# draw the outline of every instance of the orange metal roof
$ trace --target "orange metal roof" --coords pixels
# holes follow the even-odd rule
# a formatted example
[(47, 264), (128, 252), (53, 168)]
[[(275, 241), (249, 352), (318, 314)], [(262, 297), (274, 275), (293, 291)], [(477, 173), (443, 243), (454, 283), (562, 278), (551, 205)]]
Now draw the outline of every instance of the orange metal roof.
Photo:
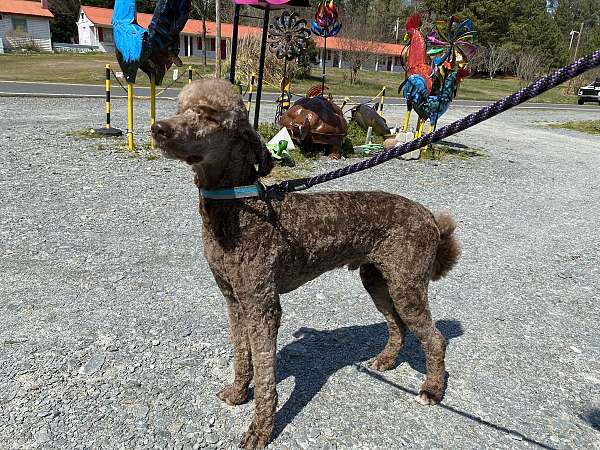
[[(111, 26), (111, 22), (113, 11), (112, 9), (88, 6), (82, 6), (81, 9), (90, 20), (96, 25)], [(188, 34), (202, 34), (202, 20), (189, 19), (182, 32)], [(137, 22), (141, 27), (148, 28), (152, 19), (152, 14), (142, 13), (137, 13)], [(240, 36), (251, 34), (261, 34), (261, 29), (254, 27), (240, 25), (239, 32)], [(233, 25), (226, 23), (221, 23), (221, 34), (224, 39), (232, 37)], [(216, 22), (206, 21), (207, 29), (207, 34), (212, 36), (216, 35)]]
[[(341, 51), (356, 50), (360, 49), (369, 53), (384, 55), (401, 55), (404, 45), (376, 42), (370, 42), (343, 38), (333, 37), (327, 39), (327, 49)], [(81, 9), (85, 14), (94, 24), (104, 26), (111, 26), (111, 22), (113, 9), (88, 6), (82, 6)], [(190, 19), (186, 24), (182, 32), (188, 34), (202, 34), (202, 21)], [(240, 25), (239, 30), (239, 36), (254, 34), (260, 35), (262, 31), (259, 27)], [(137, 13), (137, 21), (140, 26), (148, 28), (152, 18), (152, 14), (142, 13)], [(233, 25), (229, 23), (221, 23), (221, 34), (223, 39), (231, 39), (233, 32)], [(207, 35), (216, 36), (216, 22), (206, 21), (207, 29)], [(315, 42), (318, 48), (323, 48), (323, 38), (319, 37), (315, 37)]]
[(0, 0), (0, 13), (34, 16), (53, 18), (53, 14), (47, 9), (42, 8), (40, 0), (33, 1), (21, 0)]
[[(367, 53), (383, 55), (395, 55), (400, 56), (405, 47), (404, 45), (371, 41), (365, 41), (340, 37), (331, 37), (327, 39), (327, 50), (350, 51), (361, 51)], [(324, 48), (324, 38), (320, 37), (314, 37), (317, 48)]]

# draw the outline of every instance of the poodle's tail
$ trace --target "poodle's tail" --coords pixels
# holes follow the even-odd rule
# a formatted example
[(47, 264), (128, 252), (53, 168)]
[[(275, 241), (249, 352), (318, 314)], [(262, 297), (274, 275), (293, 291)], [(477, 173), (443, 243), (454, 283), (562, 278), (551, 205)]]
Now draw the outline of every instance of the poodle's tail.
[(438, 246), (432, 270), (431, 280), (436, 281), (446, 276), (449, 271), (455, 266), (461, 253), (461, 245), (453, 234), (456, 227), (456, 220), (450, 214), (444, 213), (434, 217), (440, 233), (440, 242)]

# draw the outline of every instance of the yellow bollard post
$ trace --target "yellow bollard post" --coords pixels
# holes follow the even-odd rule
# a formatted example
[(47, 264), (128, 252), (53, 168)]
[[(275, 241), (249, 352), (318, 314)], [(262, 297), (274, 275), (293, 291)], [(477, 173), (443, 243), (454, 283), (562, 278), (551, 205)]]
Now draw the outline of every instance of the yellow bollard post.
[[(154, 125), (156, 117), (156, 86), (155, 75), (152, 73), (150, 81), (150, 126)], [(156, 143), (153, 137), (151, 137), (151, 148), (154, 149), (156, 148)]]
[(380, 116), (383, 116), (384, 114), (384, 106), (385, 98), (386, 86), (384, 86), (381, 92), (381, 99), (379, 105), (379, 110), (378, 112)]
[(191, 84), (193, 80), (193, 69), (191, 65), (189, 66), (188, 67), (188, 84)]
[(252, 99), (253, 89), (255, 81), (255, 76), (253, 75), (252, 74), (250, 84), (248, 90), (249, 98), (248, 96), (247, 107), (248, 115), (250, 112), (252, 103)]
[(128, 82), (128, 151), (134, 151), (135, 149), (133, 137), (133, 96), (133, 84)]

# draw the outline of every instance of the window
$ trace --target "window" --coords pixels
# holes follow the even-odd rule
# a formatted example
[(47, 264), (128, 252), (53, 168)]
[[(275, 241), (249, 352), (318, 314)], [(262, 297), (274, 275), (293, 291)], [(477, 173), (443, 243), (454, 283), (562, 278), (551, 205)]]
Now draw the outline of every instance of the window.
[(83, 11), (80, 15), (80, 18), (83, 19), (84, 19), (84, 15)]
[(197, 48), (198, 50), (202, 50), (202, 37), (200, 37), (202, 36), (198, 37), (197, 42)]
[(13, 17), (11, 20), (12, 20), (12, 24), (13, 30), (19, 33), (27, 33), (27, 23), (26, 19)]
[(103, 29), (104, 38), (104, 42), (111, 43), (113, 42), (113, 33), (112, 29), (108, 28), (104, 28), (106, 29)]
[(98, 38), (99, 42), (104, 42), (104, 29), (102, 28), (98, 28)]

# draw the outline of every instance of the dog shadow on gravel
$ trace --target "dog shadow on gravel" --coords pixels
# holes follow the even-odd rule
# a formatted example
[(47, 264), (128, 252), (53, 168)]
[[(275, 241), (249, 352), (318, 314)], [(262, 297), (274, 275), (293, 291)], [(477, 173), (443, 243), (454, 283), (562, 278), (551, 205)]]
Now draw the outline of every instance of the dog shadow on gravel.
[[(333, 374), (345, 367), (351, 366), (363, 368), (360, 364), (374, 358), (384, 347), (387, 341), (387, 327), (385, 322), (373, 325), (345, 327), (334, 330), (319, 330), (303, 327), (293, 334), (298, 339), (279, 350), (277, 382), (281, 382), (291, 376), (294, 380), (294, 389), (289, 398), (277, 414), (274, 435), (274, 439), (318, 393)], [(397, 365), (408, 363), (413, 369), (426, 374), (425, 359), (419, 341), (408, 331), (404, 347), (398, 359)], [(452, 339), (460, 336), (464, 333), (460, 322), (452, 320), (436, 322), (436, 326), (448, 342)]]

